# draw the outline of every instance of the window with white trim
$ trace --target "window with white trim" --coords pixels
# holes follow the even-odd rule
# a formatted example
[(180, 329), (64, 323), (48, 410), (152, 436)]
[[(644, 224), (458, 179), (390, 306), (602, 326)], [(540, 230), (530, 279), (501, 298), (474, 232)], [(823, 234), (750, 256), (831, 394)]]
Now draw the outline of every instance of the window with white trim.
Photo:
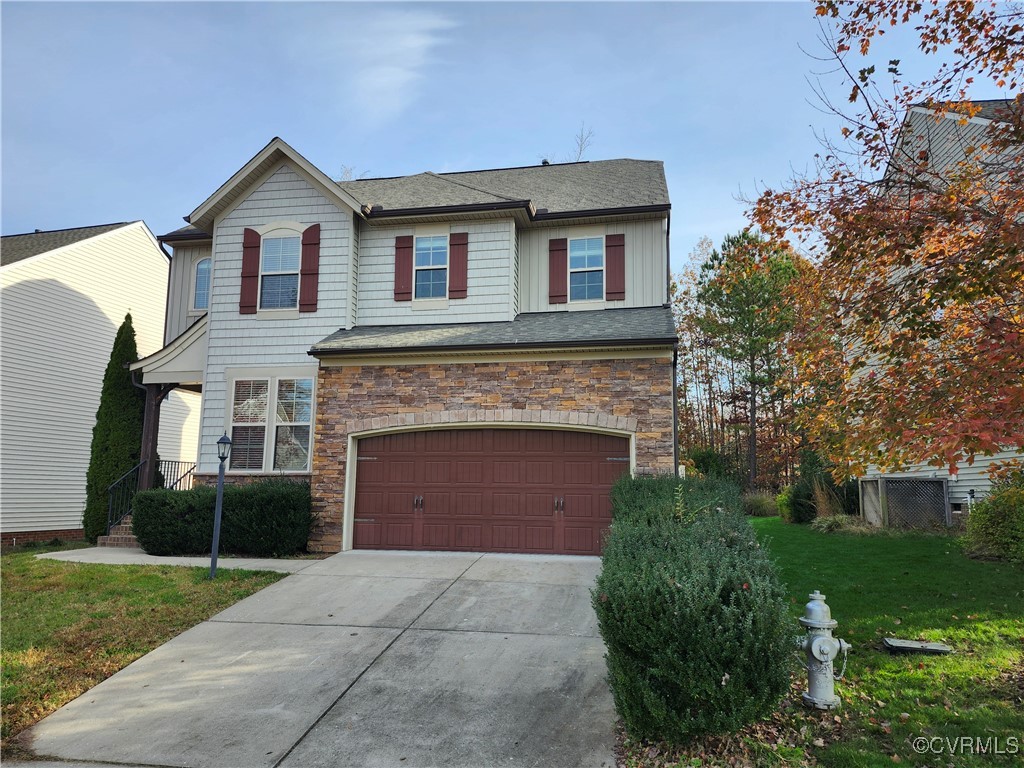
[(230, 469), (244, 471), (262, 471), (268, 466), (279, 472), (308, 472), (311, 441), (313, 409), (313, 378), (272, 377), (268, 378), (236, 379), (233, 383), (231, 421), (231, 447)]
[(569, 301), (600, 300), (604, 298), (604, 237), (594, 237), (591, 238), (570, 239), (568, 244), (569, 280)]
[(448, 274), (448, 235), (436, 235), (435, 236), (415, 237), (414, 244), (414, 299), (426, 299), (447, 298)]
[(261, 245), (259, 309), (295, 309), (298, 305), (298, 294), (301, 248), (301, 234), (284, 236), (263, 236)]
[(193, 310), (208, 310), (209, 306), (209, 302), (211, 281), (211, 268), (212, 260), (209, 258), (203, 258), (196, 263), (195, 268), (195, 272), (193, 298)]

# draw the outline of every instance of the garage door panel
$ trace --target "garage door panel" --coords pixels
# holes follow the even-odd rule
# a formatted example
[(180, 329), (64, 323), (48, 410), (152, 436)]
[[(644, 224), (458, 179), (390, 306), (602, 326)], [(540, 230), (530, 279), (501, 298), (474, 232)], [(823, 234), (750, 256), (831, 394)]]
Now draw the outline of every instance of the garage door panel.
[(358, 456), (354, 547), (376, 548), (598, 554), (610, 517), (609, 491), (615, 479), (629, 468), (627, 439), (581, 432), (532, 429), (488, 429), (423, 431), (363, 439), (358, 443)]
[(521, 481), (522, 471), (522, 463), (519, 461), (496, 459), (493, 463), (493, 482), (496, 484), (514, 484), (518, 485)]
[(461, 517), (470, 516), (481, 516), (484, 514), (483, 505), (484, 494), (481, 492), (466, 492), (462, 493), (455, 493), (454, 514)]
[(524, 514), (529, 517), (553, 517), (555, 514), (555, 505), (554, 496), (545, 492), (544, 494), (525, 494), (525, 503)]

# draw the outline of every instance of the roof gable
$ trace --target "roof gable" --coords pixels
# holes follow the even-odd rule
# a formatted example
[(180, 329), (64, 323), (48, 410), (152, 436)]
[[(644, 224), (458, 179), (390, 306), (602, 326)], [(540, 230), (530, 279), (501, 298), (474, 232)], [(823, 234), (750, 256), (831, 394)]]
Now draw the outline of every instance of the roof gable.
[(185, 219), (199, 231), (212, 232), (215, 219), (236, 204), (250, 187), (281, 162), (288, 161), (299, 171), (308, 176), (328, 198), (355, 211), (360, 210), (360, 203), (280, 138), (275, 137), (248, 162)]

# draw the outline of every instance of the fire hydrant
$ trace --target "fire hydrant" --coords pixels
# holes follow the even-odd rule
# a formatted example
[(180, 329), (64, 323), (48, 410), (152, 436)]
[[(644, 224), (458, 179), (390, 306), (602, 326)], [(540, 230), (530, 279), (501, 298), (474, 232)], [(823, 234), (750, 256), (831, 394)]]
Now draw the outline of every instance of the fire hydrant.
[[(835, 695), (834, 682), (841, 679), (845, 673), (847, 655), (851, 647), (846, 641), (832, 637), (837, 622), (831, 618), (830, 608), (825, 602), (825, 597), (816, 589), (805, 607), (804, 615), (798, 621), (808, 631), (799, 644), (806, 656), (806, 668), (808, 672), (808, 687), (802, 698), (805, 706), (825, 710), (836, 709), (840, 704), (840, 699)], [(833, 662), (841, 652), (844, 658), (842, 672), (835, 676)]]

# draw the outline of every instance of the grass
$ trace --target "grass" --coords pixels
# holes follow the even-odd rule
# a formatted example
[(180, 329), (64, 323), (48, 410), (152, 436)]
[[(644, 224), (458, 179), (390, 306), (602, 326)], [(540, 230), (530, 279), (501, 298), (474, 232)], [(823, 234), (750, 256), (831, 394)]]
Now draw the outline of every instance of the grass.
[[(839, 713), (817, 714), (804, 711), (797, 701), (804, 672), (794, 674), (794, 688), (773, 719), (727, 737), (708, 739), (681, 749), (624, 739), (619, 765), (634, 768), (733, 765), (778, 766), (820, 765), (835, 768), (874, 768), (893, 764), (955, 767), (1020, 765), (1024, 749), (1024, 568), (1005, 563), (976, 561), (965, 556), (957, 539), (946, 535), (822, 533), (801, 525), (787, 525), (778, 518), (751, 519), (757, 534), (774, 557), (791, 596), (794, 636), (802, 631), (796, 622), (811, 591), (821, 589), (839, 624), (835, 634), (853, 644), (845, 679), (836, 685), (844, 704)], [(890, 655), (881, 648), (884, 636), (944, 642), (956, 650), (950, 656)], [(962, 738), (989, 740), (989, 755), (971, 754), (962, 746), (951, 754), (946, 742)], [(920, 736), (930, 740), (942, 753), (917, 754), (913, 742)], [(1005, 754), (992, 754), (997, 742)]]
[(209, 582), (207, 569), (166, 566), (118, 566), (72, 563), (34, 558), (40, 548), (3, 554), (0, 593), (3, 608), (2, 663), (2, 757), (18, 757), (19, 749), (10, 740), (26, 728), (159, 645), (245, 597), (281, 579), (286, 574), (232, 570), (219, 571), (216, 581)]
[[(750, 521), (775, 558), (793, 599), (794, 617), (800, 614), (806, 595), (818, 587), (825, 595), (839, 626), (836, 633), (854, 645), (845, 681), (838, 684), (847, 725), (843, 738), (828, 745), (816, 756), (822, 765), (846, 768), (892, 765), (896, 761), (912, 765), (1020, 765), (1020, 754), (990, 755), (915, 753), (913, 738), (997, 738), (1005, 746), (1009, 737), (1024, 743), (1024, 704), (1020, 687), (1024, 671), (1024, 567), (967, 559), (958, 541), (950, 536), (914, 534), (871, 535), (818, 533), (803, 526), (783, 524), (777, 517)], [(882, 650), (881, 639), (886, 636), (943, 642), (956, 649), (950, 656), (893, 656)]]

